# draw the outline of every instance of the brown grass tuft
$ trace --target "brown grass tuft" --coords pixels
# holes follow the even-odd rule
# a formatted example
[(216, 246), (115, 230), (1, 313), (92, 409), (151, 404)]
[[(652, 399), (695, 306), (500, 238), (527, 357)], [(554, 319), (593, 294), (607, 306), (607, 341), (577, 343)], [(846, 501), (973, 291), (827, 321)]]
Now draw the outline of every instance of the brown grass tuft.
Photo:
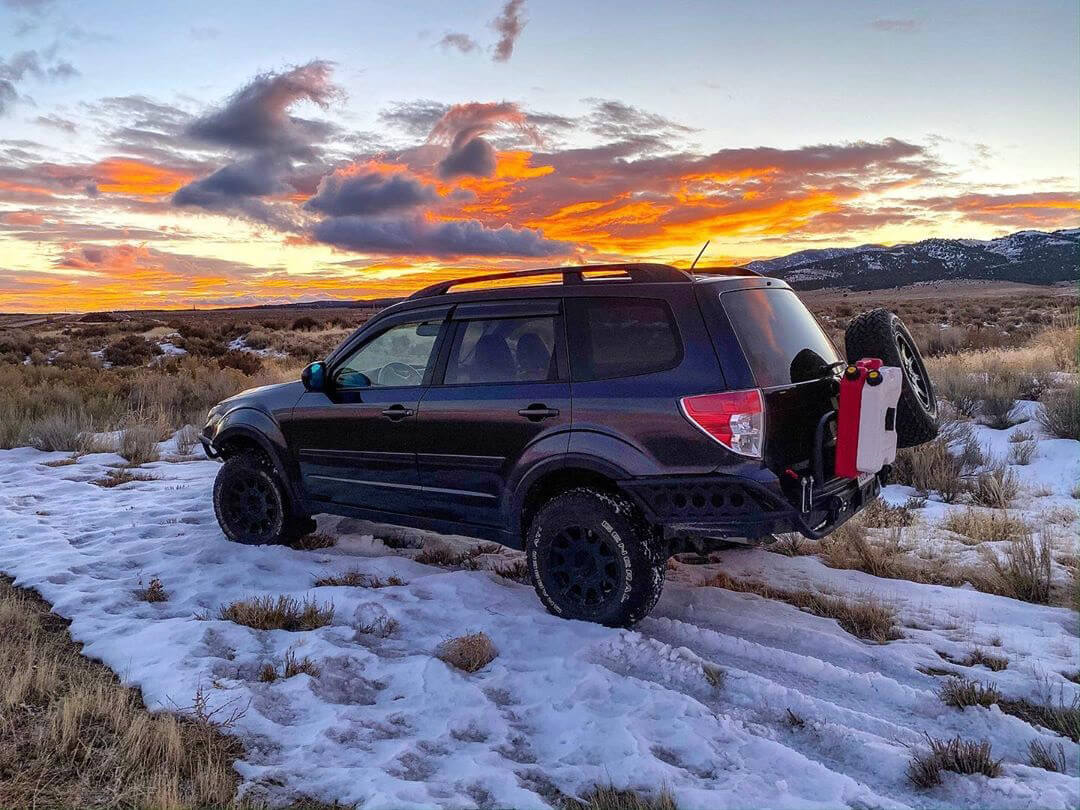
[(1066, 773), (1067, 771), (1064, 747), (1060, 742), (1054, 747), (1039, 740), (1032, 740), (1029, 744), (1029, 765), (1049, 771), (1060, 773)]
[(334, 615), (334, 607), (332, 602), (321, 604), (307, 598), (301, 600), (285, 595), (274, 597), (268, 595), (233, 602), (220, 608), (217, 618), (262, 630), (281, 630), (294, 631), (311, 630), (330, 624)]
[(965, 740), (958, 736), (950, 740), (944, 741), (927, 737), (930, 751), (914, 754), (908, 768), (908, 778), (915, 786), (925, 789), (941, 784), (940, 771), (945, 770), (961, 774), (981, 774), (992, 778), (1000, 775), (1001, 760), (994, 760), (991, 755), (991, 744), (987, 741)]
[(604, 787), (598, 786), (580, 799), (566, 798), (563, 803), (563, 810), (678, 810), (673, 795), (665, 790), (660, 792), (654, 797), (646, 796), (632, 790), (621, 790), (610, 786)]
[(450, 639), (442, 643), (436, 651), (436, 657), (448, 664), (469, 673), (473, 673), (486, 666), (497, 657), (498, 652), (490, 638), (481, 632)]
[(912, 525), (915, 519), (910, 509), (905, 506), (891, 506), (880, 498), (875, 498), (863, 511), (859, 513), (858, 520), (862, 526), (873, 529), (907, 527)]
[(1052, 563), (1051, 552), (1052, 544), (1048, 535), (1049, 530), (1044, 528), (1041, 541), (1037, 544), (1032, 533), (1027, 531), (1010, 541), (1001, 557), (990, 548), (979, 548), (991, 569), (990, 576), (982, 576), (978, 589), (1038, 604), (1046, 604), (1050, 600)]
[(159, 428), (153, 425), (143, 424), (137, 424), (122, 430), (120, 438), (119, 454), (134, 466), (154, 461), (159, 459), (158, 445), (159, 437)]
[(1007, 657), (1001, 656), (997, 656), (986, 652), (980, 648), (976, 647), (960, 662), (964, 666), (969, 666), (982, 665), (994, 672), (1001, 671), (1007, 668), (1009, 662)]
[(160, 602), (166, 602), (169, 598), (169, 594), (158, 577), (151, 578), (147, 587), (135, 590), (135, 597), (143, 601), (155, 603)]
[(258, 677), (258, 681), (271, 683), (280, 680), (287, 679), (300, 674), (306, 674), (314, 678), (319, 676), (320, 670), (318, 666), (306, 656), (302, 659), (298, 659), (294, 650), (290, 649), (285, 654), (280, 666), (270, 662), (265, 663), (260, 670)]
[(340, 575), (332, 575), (320, 578), (314, 582), (315, 587), (334, 586), (349, 586), (369, 588), (381, 588), (391, 586), (399, 586), (407, 584), (397, 576), (391, 576), (384, 580), (376, 576), (367, 574), (358, 570), (352, 570)]
[(969, 507), (962, 512), (952, 511), (941, 524), (942, 528), (960, 535), (974, 543), (1003, 541), (1030, 531), (1030, 527), (1025, 521), (1011, 516), (1004, 510), (991, 512)]
[(379, 616), (365, 622), (361, 622), (356, 625), (356, 635), (371, 635), (381, 638), (386, 638), (394, 634), (399, 628), (399, 621), (388, 616)]
[(997, 689), (995, 684), (983, 684), (957, 677), (950, 677), (942, 685), (939, 692), (940, 699), (948, 705), (963, 709), (968, 706), (977, 706), (988, 707), (997, 703), (1001, 700), (1001, 694)]
[(1015, 474), (1006, 465), (998, 464), (977, 475), (971, 484), (970, 493), (972, 500), (977, 504), (999, 509), (1006, 509), (1019, 493), (1019, 482)]
[(332, 547), (336, 544), (336, 538), (328, 533), (315, 531), (293, 539), (287, 545), (295, 550), (312, 551)]
[(91, 483), (104, 488), (111, 488), (135, 481), (150, 481), (159, 480), (157, 476), (146, 473), (135, 472), (126, 468), (108, 470), (104, 478), (92, 480)]
[(1044, 397), (1038, 418), (1041, 425), (1050, 435), (1058, 438), (1075, 439), (1080, 439), (1080, 386), (1075, 386), (1070, 389), (1062, 389), (1051, 391)]
[(702, 666), (703, 675), (706, 681), (716, 690), (721, 690), (726, 683), (727, 671), (715, 665), (707, 664)]

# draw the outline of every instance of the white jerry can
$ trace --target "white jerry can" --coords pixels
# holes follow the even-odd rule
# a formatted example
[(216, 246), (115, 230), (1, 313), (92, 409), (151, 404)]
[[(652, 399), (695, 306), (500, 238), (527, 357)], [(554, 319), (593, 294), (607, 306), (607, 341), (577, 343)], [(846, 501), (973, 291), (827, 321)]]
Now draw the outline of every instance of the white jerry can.
[(862, 473), (877, 473), (885, 464), (891, 464), (895, 459), (897, 450), (896, 411), (902, 384), (902, 372), (900, 368), (884, 366), (868, 373), (862, 391), (856, 462), (857, 470)]

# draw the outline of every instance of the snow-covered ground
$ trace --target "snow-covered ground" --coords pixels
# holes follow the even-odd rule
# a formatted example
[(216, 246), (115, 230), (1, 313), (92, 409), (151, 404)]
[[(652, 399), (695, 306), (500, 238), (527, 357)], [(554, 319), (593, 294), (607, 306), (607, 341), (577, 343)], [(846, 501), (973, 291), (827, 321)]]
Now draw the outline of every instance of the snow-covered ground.
[[(216, 524), (209, 498), (217, 464), (204, 460), (144, 465), (157, 478), (106, 489), (91, 484), (122, 459), (110, 453), (86, 456), (67, 466), (45, 466), (64, 455), (19, 449), (0, 452), (0, 568), (51, 601), (86, 650), (141, 690), (150, 708), (185, 707), (201, 687), (215, 706), (246, 710), (233, 730), (244, 737), (248, 754), (238, 765), (247, 790), (279, 802), (301, 794), (374, 808), (429, 807), (547, 807), (557, 791), (578, 796), (597, 783), (650, 791), (669, 787), (682, 808), (1075, 808), (1080, 800), (1076, 744), (992, 708), (950, 709), (936, 695), (942, 679), (922, 672), (933, 667), (996, 683), (1006, 696), (1041, 699), (1048, 687), (1068, 702), (1080, 689), (1061, 675), (1080, 668), (1076, 615), (1066, 608), (1038, 606), (965, 588), (931, 586), (826, 568), (815, 556), (790, 558), (762, 550), (732, 549), (709, 566), (674, 565), (656, 611), (632, 632), (555, 619), (544, 612), (531, 589), (486, 571), (448, 571), (414, 562), (415, 550), (393, 550), (371, 535), (388, 536), (388, 531), (352, 520), (320, 518), (320, 528), (340, 538), (334, 547), (313, 552), (227, 543)], [(791, 589), (806, 588), (856, 596), (870, 593), (895, 606), (904, 638), (882, 645), (863, 642), (836, 624), (778, 601), (696, 584), (718, 570)], [(945, 773), (938, 788), (918, 791), (904, 777), (910, 755), (926, 741), (923, 735), (988, 739), (1004, 764), (999, 778)], [(307, 632), (261, 631), (206, 616), (228, 601), (259, 594), (287, 594), (335, 604), (333, 624)], [(1038, 493), (1023, 496), (1032, 518), (1046, 505), (1077, 505), (1067, 495), (1080, 473), (1080, 443), (1043, 439), (1033, 465), (1014, 468)], [(500, 652), (495, 661), (471, 676), (452, 669), (432, 655), (442, 640), (473, 631), (487, 632)], [(322, 673), (263, 684), (256, 676), (264, 662), (279, 663), (289, 649), (318, 663)], [(1030, 740), (1066, 746), (1069, 774), (1056, 774), (1026, 765)], [(356, 569), (406, 584), (381, 588), (312, 586), (317, 577)], [(1003, 672), (953, 664), (977, 646), (1010, 659)], [(355, 626), (384, 615), (400, 623), (388, 639), (358, 633)], [(133, 594), (158, 576), (171, 598), (151, 605)], [(1004, 455), (1006, 432), (979, 428), (979, 438)], [(703, 676), (707, 664), (723, 668), (727, 679), (717, 688)], [(952, 507), (930, 502), (926, 527)], [(894, 486), (886, 496), (901, 503), (910, 493)], [(787, 722), (788, 710), (806, 721), (801, 728)]]

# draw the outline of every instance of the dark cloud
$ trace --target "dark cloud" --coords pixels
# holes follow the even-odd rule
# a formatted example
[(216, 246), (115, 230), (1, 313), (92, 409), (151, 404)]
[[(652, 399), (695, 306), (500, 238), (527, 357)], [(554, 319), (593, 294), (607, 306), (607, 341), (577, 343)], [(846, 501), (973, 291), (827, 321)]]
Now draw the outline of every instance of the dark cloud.
[(419, 217), (400, 219), (373, 219), (355, 216), (329, 218), (319, 223), (312, 229), (312, 236), (318, 241), (348, 250), (386, 254), (432, 256), (521, 256), (534, 257), (564, 255), (572, 251), (572, 246), (566, 243), (545, 239), (539, 231), (506, 225), (498, 229), (490, 228), (475, 220), (459, 220), (434, 224)]
[(494, 174), (496, 167), (496, 153), (493, 147), (481, 137), (466, 137), (463, 132), (454, 140), (451, 150), (443, 160), (438, 163), (437, 170), (439, 177), (446, 179), (461, 176), (489, 177)]
[(918, 20), (907, 18), (900, 19), (896, 18), (877, 18), (870, 23), (870, 27), (876, 30), (881, 31), (899, 33), (913, 33), (922, 29), (922, 23)]
[(13, 83), (9, 80), (0, 78), (0, 115), (4, 114), (18, 98), (18, 94)]
[(523, 15), (525, 0), (508, 0), (503, 7), (499, 15), (492, 21), (491, 25), (500, 35), (494, 49), (493, 60), (499, 62), (505, 62), (509, 60), (513, 52), (515, 44), (527, 21)]
[(268, 73), (260, 75), (228, 99), (222, 107), (194, 120), (187, 127), (188, 134), (197, 139), (229, 148), (245, 150), (265, 150), (307, 159), (317, 153), (317, 145), (334, 133), (335, 128), (326, 122), (303, 119), (289, 114), (291, 106), (303, 101), (309, 101), (324, 108), (341, 92), (330, 80), (331, 64), (320, 59), (281, 73)]
[(449, 143), (450, 150), (437, 165), (437, 173), (444, 178), (466, 175), (484, 177), (493, 175), (496, 165), (495, 149), (481, 136), (493, 131), (499, 127), (510, 128), (538, 143), (542, 141), (540, 133), (518, 106), (511, 102), (495, 102), (487, 103), (474, 102), (450, 106), (431, 129), (428, 140), (434, 143)]
[(77, 125), (72, 121), (50, 113), (50, 115), (40, 116), (34, 119), (36, 124), (56, 129), (73, 134), (77, 131)]
[(17, 84), (29, 78), (45, 81), (63, 80), (80, 74), (68, 61), (55, 59), (55, 47), (48, 50), (44, 55), (34, 50), (25, 50), (16, 53), (8, 59), (0, 58), (0, 114), (7, 112), (19, 97)]
[(228, 165), (179, 189), (173, 196), (173, 203), (179, 206), (197, 206), (211, 208), (225, 207), (228, 202), (237, 198), (267, 196), (292, 190), (282, 182), (282, 177), (289, 168), (288, 163), (282, 158), (264, 154)]
[(472, 37), (466, 34), (458, 32), (452, 32), (444, 35), (438, 44), (445, 49), (453, 48), (462, 53), (469, 53), (478, 49), (478, 44)]
[(305, 208), (332, 216), (360, 215), (367, 216), (416, 207), (437, 199), (438, 195), (432, 187), (424, 184), (416, 178), (399, 174), (387, 176), (376, 172), (350, 173), (335, 172), (323, 178), (319, 184), (316, 194), (306, 202)]

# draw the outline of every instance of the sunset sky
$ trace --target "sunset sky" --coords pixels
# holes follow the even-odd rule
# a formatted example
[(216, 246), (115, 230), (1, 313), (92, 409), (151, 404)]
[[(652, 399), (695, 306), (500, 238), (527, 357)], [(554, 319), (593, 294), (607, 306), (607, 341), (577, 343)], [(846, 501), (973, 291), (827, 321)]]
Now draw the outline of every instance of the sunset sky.
[(666, 2), (609, 0), (465, 0), (461, 2), (121, 2), (117, 0), (0, 0), (0, 311), (59, 311), (225, 305), (399, 295), (442, 277), (483, 269), (629, 260), (687, 263), (708, 238), (707, 264), (740, 263), (813, 247), (913, 241), (933, 236), (987, 238), (1026, 228), (1051, 229), (1080, 226), (1080, 67), (1077, 2)]

